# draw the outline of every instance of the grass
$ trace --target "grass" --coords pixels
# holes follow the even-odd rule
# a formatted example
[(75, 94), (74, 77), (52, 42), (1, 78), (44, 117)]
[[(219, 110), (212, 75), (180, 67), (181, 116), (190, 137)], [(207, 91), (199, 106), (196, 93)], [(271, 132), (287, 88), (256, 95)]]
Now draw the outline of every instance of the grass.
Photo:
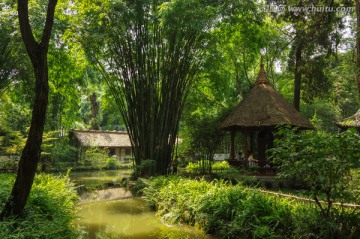
[(210, 183), (203, 179), (195, 180), (172, 176), (174, 177), (159, 177), (148, 180), (141, 180), (139, 184), (144, 198), (152, 208), (157, 210), (157, 214), (167, 221), (174, 223), (193, 225), (209, 233), (215, 234), (220, 238), (305, 238), (360, 238), (360, 217), (359, 212), (348, 210), (338, 210), (338, 214), (331, 218), (322, 218), (316, 206), (312, 203), (299, 201), (261, 192), (242, 185), (232, 185), (222, 180), (216, 180)]
[[(75, 238), (79, 235), (75, 224), (76, 206), (78, 201), (78, 197), (72, 184), (67, 177), (63, 176), (56, 177), (51, 175), (44, 174), (36, 175), (32, 190), (24, 211), (22, 217), (18, 218), (9, 218), (0, 224), (0, 238), (14, 238), (18, 239), (47, 238), (55, 239), (60, 238)], [(10, 193), (14, 180), (15, 176), (10, 174), (0, 174), (0, 207), (3, 208)]]

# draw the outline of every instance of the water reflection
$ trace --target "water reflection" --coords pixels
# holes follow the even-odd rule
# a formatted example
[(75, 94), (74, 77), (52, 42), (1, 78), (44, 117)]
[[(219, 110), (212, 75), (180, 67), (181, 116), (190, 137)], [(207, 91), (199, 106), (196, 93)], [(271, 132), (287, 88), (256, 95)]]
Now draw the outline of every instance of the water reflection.
[(156, 217), (154, 212), (151, 212), (146, 209), (144, 201), (137, 199), (124, 199), (122, 200), (110, 201), (92, 202), (81, 205), (82, 207), (78, 215), (79, 215), (80, 220), (79, 224), (85, 229), (86, 233), (83, 238), (95, 239), (98, 238), (110, 238), (133, 239), (146, 239), (163, 238), (176, 239), (181, 238), (202, 239), (209, 238), (202, 232), (191, 227), (183, 226), (168, 226), (164, 224)]
[(82, 205), (82, 208), (79, 213), (79, 217), (81, 218), (81, 223), (89, 233), (87, 238), (111, 238), (117, 236), (117, 238), (127, 238), (131, 239), (142, 238), (146, 239), (154, 238), (162, 226), (161, 221), (157, 218), (155, 216), (153, 212), (148, 212), (145, 208), (144, 202), (138, 199), (126, 199), (122, 200), (101, 202), (93, 202)]
[[(134, 197), (114, 200), (108, 199), (97, 201), (82, 201), (80, 204), (80, 209), (78, 214), (79, 218), (79, 225), (84, 229), (85, 233), (82, 237), (84, 239), (159, 239), (209, 239), (210, 237), (206, 235), (201, 231), (189, 226), (170, 226), (162, 223), (160, 219), (155, 216), (155, 212), (149, 211), (146, 206), (144, 200)], [(130, 171), (119, 170), (114, 171), (74, 173), (69, 176), (79, 184), (89, 185), (93, 186), (119, 180), (130, 175)], [(115, 197), (118, 196), (114, 191), (120, 191), (124, 189), (119, 188), (117, 189), (108, 189)]]
[(95, 186), (104, 185), (107, 183), (120, 183), (123, 178), (129, 178), (131, 174), (132, 170), (128, 169), (124, 170), (108, 170), (104, 171), (84, 172), (70, 172), (70, 173), (69, 177), (75, 182), (79, 185), (91, 186)]

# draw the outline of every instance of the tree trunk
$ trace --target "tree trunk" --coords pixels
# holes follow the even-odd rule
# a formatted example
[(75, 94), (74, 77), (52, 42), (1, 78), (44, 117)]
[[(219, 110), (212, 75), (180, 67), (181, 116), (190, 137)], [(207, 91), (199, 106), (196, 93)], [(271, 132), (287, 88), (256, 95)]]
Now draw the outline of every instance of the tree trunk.
[(46, 110), (48, 101), (48, 93), (49, 89), (48, 82), (48, 73), (47, 54), (53, 23), (55, 8), (58, 0), (49, 0), (45, 25), (42, 38), (40, 44), (36, 42), (30, 26), (28, 12), (28, 0), (18, 0), (18, 11), (21, 34), (28, 54), (32, 63), (36, 80), (35, 93), (35, 100), (33, 105), (32, 118), (30, 128), (29, 135), (22, 153), (19, 163), (17, 175), (11, 194), (0, 216), (3, 220), (7, 217), (12, 216), (20, 216), (25, 205), (31, 190), (41, 152), (41, 146), (46, 114)]
[(356, 0), (356, 8), (357, 20), (356, 39), (356, 82), (358, 90), (359, 96), (360, 98), (360, 0)]
[(296, 48), (295, 57), (295, 72), (294, 91), (294, 100), (293, 104), (295, 109), (298, 111), (300, 111), (300, 101), (301, 91), (302, 71), (301, 72), (302, 65), (302, 61), (301, 63), (302, 57), (302, 45), (301, 41), (297, 44)]

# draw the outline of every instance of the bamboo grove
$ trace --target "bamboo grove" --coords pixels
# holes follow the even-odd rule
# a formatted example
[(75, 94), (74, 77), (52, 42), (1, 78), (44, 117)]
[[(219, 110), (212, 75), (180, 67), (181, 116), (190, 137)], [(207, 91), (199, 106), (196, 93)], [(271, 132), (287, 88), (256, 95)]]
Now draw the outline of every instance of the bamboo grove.
[[(192, 3), (173, 2), (171, 6), (154, 1), (150, 4), (139, 1), (129, 1), (122, 3), (113, 4), (103, 20), (110, 31), (106, 33), (104, 48), (106, 57), (101, 59), (94, 54), (92, 55), (109, 87), (123, 118), (131, 139), (136, 165), (140, 165), (145, 160), (154, 160), (155, 166), (149, 173), (166, 174), (170, 163), (179, 125), (180, 116), (187, 95), (200, 63), (201, 56), (207, 40), (206, 33), (212, 23), (213, 11), (205, 11), (196, 6), (193, 11), (182, 11)], [(194, 20), (189, 20), (191, 16), (195, 16)]]

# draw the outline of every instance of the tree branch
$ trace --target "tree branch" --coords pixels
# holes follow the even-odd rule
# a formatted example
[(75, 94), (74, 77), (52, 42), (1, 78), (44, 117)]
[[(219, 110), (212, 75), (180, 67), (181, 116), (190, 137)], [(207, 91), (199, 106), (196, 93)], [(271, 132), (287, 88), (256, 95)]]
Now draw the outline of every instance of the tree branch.
[(46, 20), (45, 25), (43, 31), (42, 39), (40, 44), (41, 48), (42, 48), (47, 51), (48, 48), (51, 35), (52, 28), (54, 20), (55, 8), (57, 4), (58, 0), (49, 0), (48, 5)]
[(18, 12), (20, 29), (23, 40), (28, 53), (32, 61), (35, 60), (36, 56), (36, 49), (39, 45), (36, 41), (32, 33), (32, 30), (30, 25), (28, 9), (28, 0), (18, 0)]

